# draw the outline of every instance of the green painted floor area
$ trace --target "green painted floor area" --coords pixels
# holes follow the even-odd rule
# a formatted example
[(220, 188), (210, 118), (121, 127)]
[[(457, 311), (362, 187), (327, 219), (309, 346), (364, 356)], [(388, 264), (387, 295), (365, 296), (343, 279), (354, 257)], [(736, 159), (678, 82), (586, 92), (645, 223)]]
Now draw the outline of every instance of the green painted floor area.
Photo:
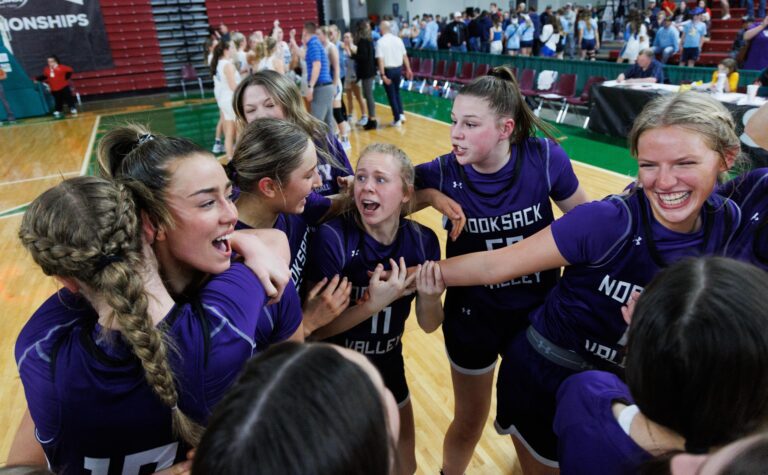
[[(636, 176), (637, 170), (636, 161), (632, 158), (626, 145), (626, 140), (596, 134), (580, 127), (551, 123), (560, 133), (558, 138), (571, 159), (625, 175)], [(421, 94), (417, 92), (400, 90), (405, 111), (422, 115), (449, 124), (452, 101), (442, 98)], [(374, 91), (375, 101), (384, 104), (388, 104), (383, 87), (375, 87)]]

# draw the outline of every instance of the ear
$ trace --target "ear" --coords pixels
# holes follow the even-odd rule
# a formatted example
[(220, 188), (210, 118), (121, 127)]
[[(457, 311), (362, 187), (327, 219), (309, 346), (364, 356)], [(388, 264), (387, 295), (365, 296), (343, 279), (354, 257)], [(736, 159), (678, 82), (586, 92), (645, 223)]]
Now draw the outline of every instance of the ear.
[(516, 125), (514, 119), (510, 118), (503, 118), (500, 127), (500, 132), (501, 134), (499, 138), (501, 140), (499, 141), (508, 140), (514, 131)]
[[(146, 211), (142, 210), (141, 209), (140, 214), (142, 232), (144, 239), (149, 245), (153, 245), (156, 240), (162, 240), (157, 238), (161, 232), (161, 228), (153, 222), (152, 219)], [(165, 235), (164, 230), (162, 233), (164, 240)]]
[(258, 191), (265, 195), (265, 196), (269, 198), (273, 198), (280, 192), (280, 187), (274, 179), (268, 177), (264, 177), (258, 181), (257, 185)]
[(407, 193), (405, 193), (403, 199), (402, 198), (402, 203), (406, 203), (410, 201), (414, 193), (414, 186), (412, 185), (408, 185), (407, 188)]
[(74, 278), (70, 277), (65, 277), (54, 275), (54, 279), (65, 288), (74, 294), (78, 293), (80, 289), (80, 285), (78, 281)]
[(720, 166), (721, 170), (719, 171), (724, 172), (730, 170), (734, 165), (737, 157), (740, 152), (740, 147), (735, 147), (725, 151), (723, 155), (723, 161)]

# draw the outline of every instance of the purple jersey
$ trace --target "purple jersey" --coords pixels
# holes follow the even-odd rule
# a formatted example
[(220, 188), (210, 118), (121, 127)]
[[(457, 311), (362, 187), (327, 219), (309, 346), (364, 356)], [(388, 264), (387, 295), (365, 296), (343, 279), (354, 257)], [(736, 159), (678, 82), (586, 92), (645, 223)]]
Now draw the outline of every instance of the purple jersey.
[(577, 352), (596, 366), (614, 370), (623, 362), (626, 326), (620, 311), (633, 291), (642, 291), (660, 269), (685, 257), (720, 254), (740, 223), (740, 210), (734, 203), (713, 193), (702, 208), (702, 229), (693, 233), (680, 233), (669, 230), (657, 222), (653, 216), (647, 199), (640, 188), (625, 195), (612, 195), (603, 200), (580, 205), (553, 223), (551, 228), (558, 250), (570, 264), (565, 269), (562, 277), (546, 298), (544, 305), (531, 314), (532, 325), (544, 337), (561, 348)]
[(342, 145), (336, 137), (332, 134), (328, 134), (327, 139), (327, 150), (342, 168), (335, 167), (322, 158), (322, 154), (318, 154), (318, 170), (322, 180), (322, 186), (314, 190), (325, 197), (339, 193), (339, 187), (337, 181), (337, 177), (345, 177), (353, 174), (352, 167)]
[[(299, 215), (282, 213), (279, 214), (273, 228), (283, 231), (287, 236), (291, 254), (291, 263), (290, 268), (293, 282), (298, 292), (303, 278), (303, 270), (306, 264), (309, 241), (316, 226), (331, 207), (331, 200), (315, 192), (311, 192), (306, 199), (306, 203), (303, 213)], [(234, 229), (253, 229), (247, 223), (238, 220)]]
[[(467, 218), (466, 226), (456, 241), (447, 241), (446, 257), (495, 249), (510, 245), (532, 235), (549, 225), (554, 219), (550, 198), (558, 202), (569, 197), (578, 189), (578, 182), (565, 151), (550, 140), (530, 139), (513, 147), (509, 162), (498, 172), (491, 174), (478, 173), (472, 166), (463, 166), (458, 163), (453, 152), (416, 167), (417, 185), (421, 188), (435, 188), (460, 203)], [(549, 290), (556, 282), (558, 271), (553, 270), (525, 276), (498, 284), (484, 286), (448, 288), (446, 296), (446, 308), (468, 305), (471, 301), (491, 313), (512, 309), (526, 309), (541, 303)], [(450, 233), (451, 223), (446, 220), (445, 227)]]
[[(55, 473), (128, 474), (149, 473), (184, 459), (187, 447), (171, 433), (171, 409), (163, 404), (147, 384), (141, 364), (117, 331), (104, 331), (97, 323), (98, 316), (87, 301), (62, 289), (39, 308), (23, 328), (16, 343), (15, 357), (38, 438)], [(249, 268), (234, 263), (229, 270), (212, 278), (200, 292), (195, 304), (177, 304), (159, 325), (177, 351), (169, 350), (168, 355), (176, 379), (180, 409), (199, 423), (205, 424), (213, 407), (223, 396), (255, 349), (253, 337), (256, 327), (256, 315), (265, 302), (264, 289)]]
[(294, 334), (302, 322), (303, 317), (301, 303), (298, 293), (292, 281), (289, 282), (280, 301), (271, 305), (264, 306), (262, 312), (259, 317), (256, 332), (256, 347), (255, 352), (262, 352), (272, 344), (287, 340)]
[(557, 408), (553, 428), (558, 437), (558, 456), (561, 473), (572, 475), (604, 473), (618, 475), (636, 473), (641, 464), (650, 459), (651, 455), (638, 445), (623, 430), (613, 414), (612, 406), (615, 401), (628, 405), (634, 404), (628, 388), (618, 377), (610, 373), (598, 371), (586, 371), (570, 377), (561, 384), (557, 394)]
[(736, 178), (728, 182), (720, 188), (719, 193), (734, 200), (741, 207), (743, 218), (741, 226), (733, 240), (726, 247), (726, 255), (758, 266), (768, 271), (768, 239), (766, 239), (766, 226), (768, 226), (768, 199), (768, 168), (761, 168), (752, 171), (745, 175)]
[[(411, 220), (402, 219), (395, 242), (389, 245), (383, 245), (365, 233), (357, 224), (352, 214), (332, 220), (320, 227), (312, 244), (311, 260), (308, 269), (308, 279), (317, 283), (325, 277), (330, 278), (337, 274), (347, 277), (352, 284), (352, 303), (360, 298), (367, 288), (370, 279), (367, 273), (374, 270), (377, 264), (382, 263), (386, 270), (390, 269), (389, 259), (404, 258), (407, 266), (415, 266), (427, 260), (438, 260), (440, 256), (439, 242), (433, 230)], [(328, 340), (364, 354), (374, 361), (392, 355), (400, 354), (402, 350), (401, 339), (414, 295), (399, 298), (375, 315), (342, 333), (332, 337)]]

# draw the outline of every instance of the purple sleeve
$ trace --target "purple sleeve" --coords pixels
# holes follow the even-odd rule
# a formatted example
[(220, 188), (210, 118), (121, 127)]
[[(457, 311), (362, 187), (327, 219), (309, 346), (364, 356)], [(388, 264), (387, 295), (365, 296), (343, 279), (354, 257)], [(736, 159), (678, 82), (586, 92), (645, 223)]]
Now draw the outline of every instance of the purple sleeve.
[(200, 302), (210, 309), (216, 309), (220, 315), (225, 317), (234, 326), (248, 335), (253, 335), (255, 330), (257, 318), (266, 302), (266, 296), (264, 288), (251, 269), (241, 263), (233, 263), (228, 270), (211, 278), (200, 292)]
[(620, 240), (627, 238), (631, 222), (628, 209), (622, 200), (615, 198), (609, 198), (602, 201), (589, 202), (578, 206), (552, 223), (551, 228), (555, 242), (560, 253), (570, 264), (587, 264), (601, 262)]
[(327, 213), (331, 206), (331, 200), (328, 198), (316, 192), (312, 192), (307, 197), (306, 205), (301, 216), (309, 225), (317, 225)]
[(442, 171), (439, 157), (431, 161), (421, 164), (415, 167), (416, 175), (415, 180), (417, 189), (432, 188), (442, 191)]
[(275, 343), (287, 340), (294, 334), (302, 322), (302, 309), (300, 299), (293, 283), (290, 281), (279, 303), (279, 315), (276, 316), (275, 327), (269, 342)]
[(23, 385), (28, 406), (39, 437), (43, 440), (51, 440), (57, 437), (61, 417), (60, 402), (53, 379), (53, 372), (50, 365), (53, 349), (58, 339), (63, 337), (79, 319), (84, 318), (88, 312), (77, 310), (87, 304), (82, 299), (78, 299), (67, 291), (62, 289), (59, 294), (54, 294), (38, 308), (23, 328), (16, 342), (15, 349), (15, 357), (21, 381)]
[(335, 223), (339, 222), (338, 218), (319, 227), (312, 240), (307, 267), (306, 277), (308, 282), (316, 283), (325, 278), (331, 279), (334, 275), (341, 274), (345, 264), (344, 242), (340, 227), (335, 226)]
[(563, 148), (552, 141), (548, 141), (550, 149), (547, 172), (549, 176), (550, 190), (550, 197), (555, 201), (561, 201), (567, 199), (575, 193), (579, 185), (579, 181), (575, 174), (570, 160), (567, 154)]

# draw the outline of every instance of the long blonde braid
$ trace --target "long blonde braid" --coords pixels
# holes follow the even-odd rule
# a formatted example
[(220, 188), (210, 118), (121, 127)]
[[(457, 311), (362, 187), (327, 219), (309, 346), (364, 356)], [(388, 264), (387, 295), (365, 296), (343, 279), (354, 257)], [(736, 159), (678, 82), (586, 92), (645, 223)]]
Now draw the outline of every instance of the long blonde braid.
[(144, 264), (141, 231), (130, 187), (94, 177), (79, 177), (67, 180), (39, 196), (25, 213), (19, 233), (20, 239), (45, 274), (74, 278), (103, 297), (113, 310), (111, 317), (116, 319), (122, 334), (143, 366), (147, 382), (163, 403), (172, 408), (173, 428), (179, 436), (193, 446), (198, 442), (202, 430), (177, 407), (178, 399), (173, 372), (167, 358), (168, 349), (163, 332), (156, 328), (148, 312), (148, 299), (141, 273)]

